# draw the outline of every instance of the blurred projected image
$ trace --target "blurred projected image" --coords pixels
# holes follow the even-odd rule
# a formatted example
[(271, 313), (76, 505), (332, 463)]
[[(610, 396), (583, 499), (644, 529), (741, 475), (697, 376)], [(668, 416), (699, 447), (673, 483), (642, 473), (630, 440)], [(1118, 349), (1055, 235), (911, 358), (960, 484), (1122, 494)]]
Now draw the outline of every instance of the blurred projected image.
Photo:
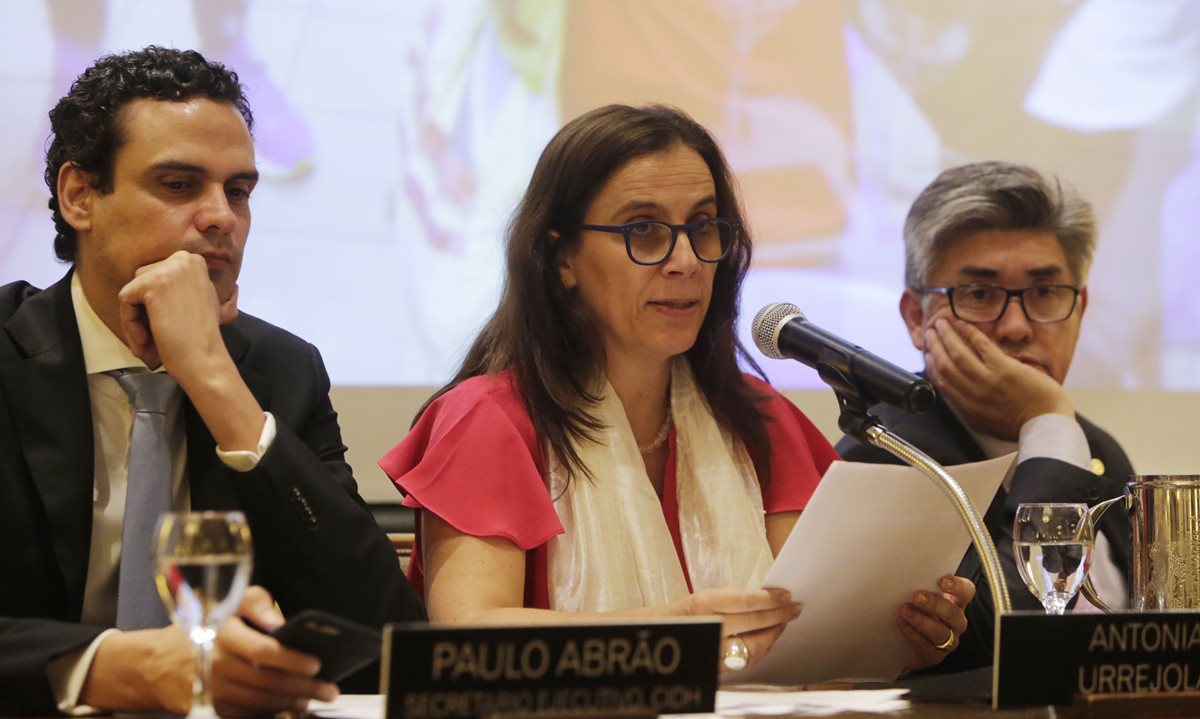
[[(756, 247), (755, 265), (743, 293), (743, 323), (769, 301), (798, 304), (812, 320), (903, 365), (921, 367), (897, 311), (903, 272), (901, 228), (911, 200), (943, 167), (996, 158), (1028, 163), (1075, 185), (1096, 205), (1101, 225), (1085, 326), (1069, 383), (1077, 387), (1200, 389), (1200, 292), (1191, 280), (1200, 255), (1193, 218), (1200, 201), (1200, 2), (986, 0), (954, 4), (938, 0), (474, 0), (398, 3), (340, 0), (251, 3), (246, 0), (52, 0), (14, 5), (0, 35), (0, 87), (11, 100), (0, 158), (0, 282), (24, 277), (46, 286), (66, 270), (54, 263), (42, 168), (45, 114), (79, 70), (104, 51), (153, 43), (193, 47), (239, 71), (257, 114), (256, 145), (264, 180), (256, 191), (242, 307), (301, 333), (322, 347), (337, 384), (436, 385), (446, 380), (500, 291), (504, 228), (541, 149), (562, 123), (600, 104), (661, 102), (680, 106), (718, 135), (742, 185)], [(773, 362), (766, 366), (777, 385), (817, 386), (811, 370)]]

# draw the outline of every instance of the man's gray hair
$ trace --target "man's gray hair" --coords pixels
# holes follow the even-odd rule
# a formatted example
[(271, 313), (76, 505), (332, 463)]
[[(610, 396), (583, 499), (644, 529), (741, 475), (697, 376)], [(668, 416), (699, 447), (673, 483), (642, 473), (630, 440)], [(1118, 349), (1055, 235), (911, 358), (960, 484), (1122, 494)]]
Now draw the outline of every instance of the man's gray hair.
[(1092, 206), (1072, 187), (1053, 178), (1049, 179), (1027, 165), (1002, 162), (980, 162), (947, 169), (922, 191), (911, 207), (904, 228), (906, 287), (917, 289), (925, 287), (931, 272), (939, 262), (949, 243), (967, 233), (989, 230), (1026, 230), (1052, 233), (1060, 242), (1070, 271), (1080, 285), (1085, 284), (1095, 247), (1096, 223)]

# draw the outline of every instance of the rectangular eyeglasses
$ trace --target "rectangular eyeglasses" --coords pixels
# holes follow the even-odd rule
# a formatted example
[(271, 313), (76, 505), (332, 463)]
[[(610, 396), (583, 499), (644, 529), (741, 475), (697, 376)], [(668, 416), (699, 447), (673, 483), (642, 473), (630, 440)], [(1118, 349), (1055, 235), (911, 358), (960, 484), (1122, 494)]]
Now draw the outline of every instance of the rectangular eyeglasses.
[(1006, 311), (1013, 297), (1018, 297), (1025, 316), (1030, 322), (1047, 324), (1064, 321), (1071, 315), (1077, 303), (1080, 287), (1062, 284), (1046, 284), (1014, 289), (1010, 289), (990, 284), (971, 283), (945, 287), (933, 287), (919, 288), (919, 292), (946, 295), (952, 312), (957, 319), (973, 323), (988, 323), (1000, 320)]
[(618, 225), (583, 224), (580, 229), (620, 234), (624, 236), (627, 253), (631, 261), (640, 265), (657, 265), (667, 260), (673, 252), (679, 232), (685, 232), (695, 255), (701, 261), (711, 263), (719, 262), (727, 256), (740, 230), (740, 223), (736, 220), (713, 218), (678, 225), (655, 221), (641, 221)]

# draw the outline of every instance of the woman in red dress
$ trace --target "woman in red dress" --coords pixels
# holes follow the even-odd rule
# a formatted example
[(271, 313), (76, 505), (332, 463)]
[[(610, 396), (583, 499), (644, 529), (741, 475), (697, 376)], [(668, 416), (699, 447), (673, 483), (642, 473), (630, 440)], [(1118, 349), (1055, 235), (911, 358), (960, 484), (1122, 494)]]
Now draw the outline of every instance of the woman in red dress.
[[(738, 292), (752, 255), (750, 235), (728, 166), (711, 134), (683, 113), (667, 106), (636, 108), (613, 105), (587, 113), (564, 127), (544, 150), (508, 231), (506, 281), (499, 306), (473, 344), (456, 376), (425, 406), (408, 436), (379, 462), (418, 513), (419, 537), (409, 574), (427, 600), (431, 620), (464, 623), (584, 622), (604, 616), (642, 617), (719, 615), (723, 624), (725, 667), (734, 669), (762, 658), (800, 608), (783, 589), (761, 589), (762, 580), (835, 452), (803, 414), (762, 380), (742, 373), (738, 363), (759, 370), (735, 337)], [(920, 592), (898, 611), (897, 625), (912, 647), (912, 668), (937, 664), (967, 627), (962, 608), (975, 593), (970, 581), (947, 576), (937, 591)]]

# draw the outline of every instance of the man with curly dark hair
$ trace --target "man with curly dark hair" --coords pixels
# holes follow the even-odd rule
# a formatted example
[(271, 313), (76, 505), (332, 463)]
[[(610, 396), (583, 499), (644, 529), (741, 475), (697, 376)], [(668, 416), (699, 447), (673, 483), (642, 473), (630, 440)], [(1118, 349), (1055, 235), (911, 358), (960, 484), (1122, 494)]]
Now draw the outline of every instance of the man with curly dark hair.
[[(329, 379), (315, 346), (238, 310), (237, 280), (250, 225), (250, 197), (257, 181), (250, 109), (236, 73), (191, 51), (150, 47), (101, 59), (83, 73), (50, 114), (52, 129), (45, 174), (56, 231), (55, 253), (73, 266), (63, 279), (44, 291), (20, 281), (0, 288), (0, 573), (9, 589), (0, 593), (0, 714), (164, 710), (185, 714), (193, 698), (191, 644), (157, 606), (146, 553), (129, 560), (125, 547), (151, 547), (154, 515), (129, 502), (154, 487), (143, 476), (161, 477), (164, 509), (242, 510), (252, 530), (254, 547), (252, 584), (237, 614), (260, 625), (279, 626), (285, 614), (316, 607), (372, 626), (422, 616), (421, 602), (403, 576), (390, 544), (357, 493), (328, 394)], [(225, 716), (296, 709), (312, 698), (331, 699), (338, 688), (316, 678), (318, 660), (288, 649), (234, 617), (217, 634), (212, 686), (217, 709)], [(143, 410), (133, 386), (146, 379), (166, 386), (165, 420), (153, 446), (166, 449), (160, 474), (143, 473), (136, 445)], [(367, 672), (351, 688), (377, 687)]]

